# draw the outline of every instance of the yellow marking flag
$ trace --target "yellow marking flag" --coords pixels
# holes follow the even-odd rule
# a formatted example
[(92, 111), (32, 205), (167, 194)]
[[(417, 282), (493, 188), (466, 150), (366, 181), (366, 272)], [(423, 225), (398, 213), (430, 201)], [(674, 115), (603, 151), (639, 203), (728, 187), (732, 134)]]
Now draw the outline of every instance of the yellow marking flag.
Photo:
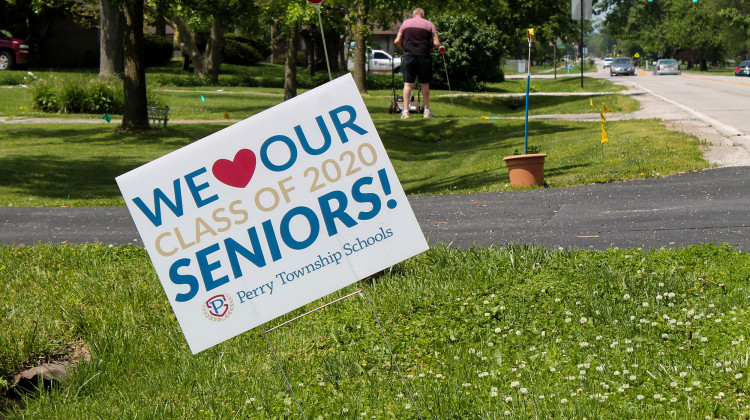
[(602, 124), (601, 137), (601, 143), (602, 145), (608, 141), (608, 137), (606, 132), (604, 124)]
[(594, 108), (593, 99), (594, 98), (590, 98), (590, 104), (592, 108)]
[(600, 116), (601, 122), (606, 122), (606, 120), (603, 113), (600, 110)]
[(602, 102), (602, 109), (604, 113), (607, 113), (611, 111), (609, 109), (604, 102)]

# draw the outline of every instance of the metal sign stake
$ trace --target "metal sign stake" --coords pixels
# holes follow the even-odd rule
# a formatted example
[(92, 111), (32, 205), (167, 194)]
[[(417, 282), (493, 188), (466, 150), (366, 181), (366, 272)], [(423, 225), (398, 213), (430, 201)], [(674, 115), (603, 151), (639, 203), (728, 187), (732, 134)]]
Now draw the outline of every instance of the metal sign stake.
[(362, 293), (365, 297), (368, 303), (375, 318), (379, 328), (383, 339), (388, 349), (392, 362), (396, 368), (402, 382), (407, 391), (420, 419), (423, 419), (412, 393), (406, 382), (404, 377), (399, 367), (381, 324), (378, 316), (367, 292), (362, 281), (363, 280), (359, 280), (360, 288), (361, 286)]
[(276, 361), (277, 365), (280, 370), (288, 388), (292, 395), (304, 420), (306, 420), (306, 416), (296, 395), (281, 365), (274, 348), (267, 334), (264, 324), (261, 324), (262, 331)]

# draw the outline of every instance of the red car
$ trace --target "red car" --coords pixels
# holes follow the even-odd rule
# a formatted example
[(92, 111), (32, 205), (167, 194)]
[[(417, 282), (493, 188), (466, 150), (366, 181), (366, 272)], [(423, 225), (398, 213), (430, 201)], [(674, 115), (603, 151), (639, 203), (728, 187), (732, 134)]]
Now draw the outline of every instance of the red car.
[(17, 65), (27, 64), (34, 59), (31, 43), (24, 40), (8, 37), (1, 33), (0, 34), (0, 71), (13, 69)]

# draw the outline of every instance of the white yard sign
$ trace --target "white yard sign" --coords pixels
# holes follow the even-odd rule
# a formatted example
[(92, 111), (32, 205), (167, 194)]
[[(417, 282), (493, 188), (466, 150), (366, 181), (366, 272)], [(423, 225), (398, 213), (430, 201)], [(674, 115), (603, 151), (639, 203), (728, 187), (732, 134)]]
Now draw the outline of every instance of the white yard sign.
[(118, 177), (117, 182), (193, 354), (228, 339), (426, 250), (428, 246), (372, 121), (350, 74), (281, 104)]

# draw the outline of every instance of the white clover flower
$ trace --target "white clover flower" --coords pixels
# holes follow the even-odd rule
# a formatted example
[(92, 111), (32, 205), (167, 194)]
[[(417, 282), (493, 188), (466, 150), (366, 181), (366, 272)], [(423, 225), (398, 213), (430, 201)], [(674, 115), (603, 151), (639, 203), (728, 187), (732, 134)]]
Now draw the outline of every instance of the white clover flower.
[(483, 304), (486, 304), (484, 305), (491, 303), (487, 300), (485, 300), (484, 299)]
[(661, 295), (657, 295), (656, 298), (657, 301), (661, 301), (663, 300), (663, 296)]
[(624, 300), (630, 300), (630, 298), (631, 298), (629, 294), (626, 293), (623, 297)]
[(586, 324), (588, 321), (589, 320), (585, 317), (581, 317), (579, 321), (581, 325), (582, 324)]
[(683, 371), (679, 373), (679, 376), (682, 378), (687, 376), (687, 373)]
[(625, 351), (629, 353), (634, 351), (635, 350), (631, 347), (629, 347), (626, 349), (627, 350)]
[(602, 339), (603, 337), (599, 335), (598, 337), (597, 335), (595, 339), (598, 341)]
[(642, 304), (643, 307), (648, 307), (649, 305), (649, 303), (644, 301)]
[(589, 343), (587, 342), (580, 342), (579, 345), (582, 348), (588, 347), (589, 345)]
[(505, 398), (505, 402), (508, 403), (512, 402), (512, 397), (508, 396)]
[(615, 376), (619, 376), (620, 375), (620, 371), (616, 371), (618, 370), (614, 371), (613, 373)]
[(409, 410), (410, 408), (411, 410), (411, 405), (409, 404), (405, 404), (405, 409)]
[(467, 387), (471, 386), (471, 383), (463, 383), (462, 385), (463, 387)]
[(566, 317), (564, 321), (565, 323), (569, 323), (573, 320), (572, 319), (568, 317), (567, 318)]
[(560, 401), (560, 403), (565, 404), (569, 401), (565, 398), (562, 398)]
[(662, 397), (662, 395), (660, 394), (654, 394), (654, 399), (660, 400)]
[(496, 389), (490, 391), (490, 396), (493, 397), (497, 397), (499, 395)]
[(741, 379), (743, 376), (743, 374), (742, 373), (738, 373), (734, 376), (736, 380), (737, 379)]
[(522, 394), (526, 394), (528, 393), (528, 389), (526, 388), (520, 388), (519, 392)]
[(639, 400), (643, 400), (644, 398), (644, 396), (640, 394), (635, 397)]
[(495, 328), (494, 332), (497, 334), (501, 333), (502, 331), (503, 330), (499, 327)]
[(600, 365), (596, 367), (596, 370), (600, 372), (603, 372), (605, 369), (604, 365)]
[(519, 381), (512, 381), (510, 385), (511, 388), (515, 388), (519, 387), (520, 383)]
[(693, 387), (694, 386), (700, 386), (700, 381), (696, 381), (698, 380), (692, 382)]
[(636, 380), (636, 376), (635, 375), (631, 375), (630, 374), (629, 379), (633, 381)]
[(520, 330), (516, 330), (515, 334), (518, 336), (521, 336), (522, 335), (522, 331)]
[(706, 337), (701, 337), (701, 342), (707, 342), (708, 340), (708, 338)]
[(669, 400), (673, 403), (677, 402), (678, 399), (675, 397), (674, 397)]

